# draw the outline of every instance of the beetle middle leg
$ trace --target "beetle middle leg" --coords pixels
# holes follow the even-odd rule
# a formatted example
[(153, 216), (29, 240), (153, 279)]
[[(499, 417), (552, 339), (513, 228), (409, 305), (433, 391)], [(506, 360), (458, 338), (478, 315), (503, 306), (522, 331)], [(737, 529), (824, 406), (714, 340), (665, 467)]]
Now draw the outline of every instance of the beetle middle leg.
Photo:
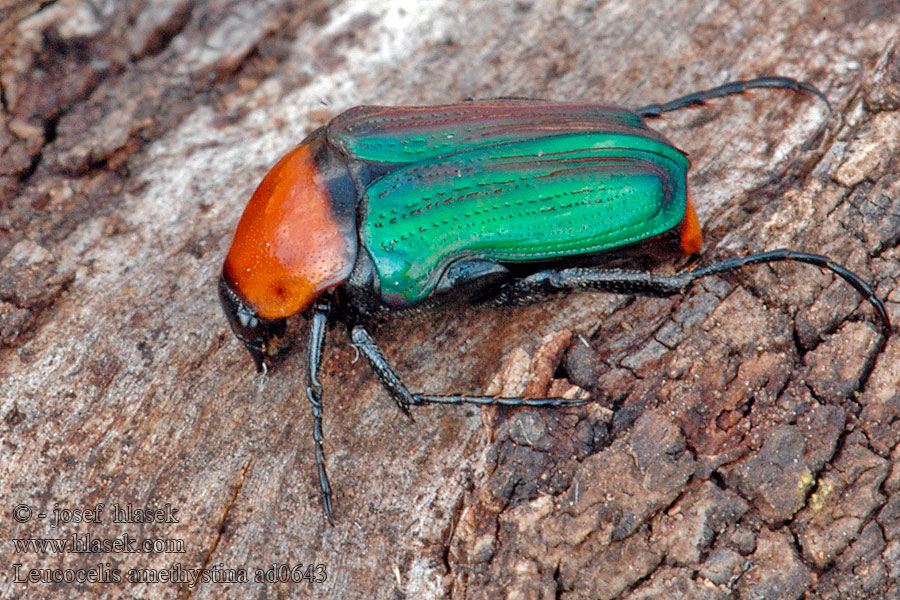
[(493, 405), (497, 406), (560, 407), (575, 406), (584, 404), (584, 400), (557, 398), (538, 398), (504, 397), (457, 395), (435, 395), (411, 393), (389, 364), (369, 333), (362, 325), (352, 327), (351, 334), (352, 340), (369, 362), (385, 388), (403, 412), (409, 414), (408, 409), (409, 405), (434, 404), (472, 404), (484, 406)]

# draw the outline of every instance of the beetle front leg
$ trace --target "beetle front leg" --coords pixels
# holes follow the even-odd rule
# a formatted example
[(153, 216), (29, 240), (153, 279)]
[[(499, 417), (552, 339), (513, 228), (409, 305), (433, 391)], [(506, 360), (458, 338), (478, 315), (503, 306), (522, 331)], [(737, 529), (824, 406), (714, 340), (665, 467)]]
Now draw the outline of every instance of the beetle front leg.
[(401, 409), (408, 414), (409, 405), (434, 404), (472, 404), (484, 406), (493, 405), (497, 406), (562, 407), (582, 405), (586, 401), (561, 398), (536, 398), (448, 395), (412, 394), (396, 374), (366, 329), (361, 326), (354, 326), (351, 331), (352, 340), (369, 362), (384, 387)]
[(313, 432), (317, 470), (323, 502), (323, 508), (327, 519), (331, 522), (332, 512), (332, 503), (331, 490), (325, 467), (324, 440), (322, 423), (323, 409), (322, 399), (323, 395), (323, 388), (318, 378), (318, 374), (325, 337), (328, 315), (330, 308), (327, 302), (318, 301), (313, 309), (314, 313), (309, 326), (309, 335), (307, 349), (307, 385), (306, 389), (307, 397), (310, 403), (314, 421)]

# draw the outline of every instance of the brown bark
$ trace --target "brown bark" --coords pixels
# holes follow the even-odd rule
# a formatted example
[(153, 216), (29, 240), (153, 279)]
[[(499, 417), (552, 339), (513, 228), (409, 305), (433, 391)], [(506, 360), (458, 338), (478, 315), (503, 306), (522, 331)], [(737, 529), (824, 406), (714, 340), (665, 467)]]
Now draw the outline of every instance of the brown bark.
[[(412, 423), (399, 414), (338, 327), (331, 331), (324, 364), (326, 448), (336, 501), (335, 526), (324, 523), (315, 475), (301, 352), (294, 354), (261, 386), (219, 310), (214, 284), (243, 203), (269, 165), (326, 119), (357, 103), (424, 104), (474, 97), (523, 96), (641, 105), (738, 78), (777, 74), (809, 80), (827, 93), (834, 111), (806, 95), (758, 90), (654, 123), (693, 159), (689, 182), (706, 236), (703, 262), (781, 246), (827, 254), (871, 280), (897, 322), (900, 234), (900, 45), (897, 2), (682, 2), (674, 9), (657, 2), (403, 2), (191, 0), (61, 1), (0, 3), (0, 203), (0, 492), (3, 598), (445, 597), (460, 598), (793, 598), (900, 597), (900, 335), (881, 347), (872, 311), (846, 284), (809, 266), (776, 265), (706, 282), (683, 297), (659, 299), (583, 294), (516, 310), (465, 309), (387, 323), (375, 335), (412, 389), (436, 393), (520, 390), (549, 395), (586, 389), (593, 402), (568, 410), (421, 409)], [(17, 583), (31, 569), (74, 570), (100, 564), (112, 569), (246, 569), (250, 578), (274, 564), (326, 566), (325, 583)], [(12, 538), (72, 536), (184, 540), (184, 553), (16, 553)], [(177, 522), (126, 524), (111, 521), (112, 504), (177, 508)], [(105, 503), (100, 522), (54, 526), (37, 511), (91, 508)], [(684, 261), (671, 257), (639, 265), (670, 273)], [(35, 516), (20, 524), (11, 517), (17, 504), (33, 508)]]

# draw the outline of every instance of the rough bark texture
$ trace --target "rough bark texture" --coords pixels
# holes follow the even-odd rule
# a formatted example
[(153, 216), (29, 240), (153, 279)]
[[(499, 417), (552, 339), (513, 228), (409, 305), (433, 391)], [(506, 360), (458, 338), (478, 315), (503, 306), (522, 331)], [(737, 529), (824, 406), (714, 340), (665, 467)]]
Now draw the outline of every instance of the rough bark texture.
[[(466, 1), (116, 0), (26, 2), (0, 1), (0, 417), (0, 598), (111, 598), (362, 597), (383, 598), (900, 598), (900, 335), (881, 348), (871, 309), (842, 281), (809, 266), (776, 265), (709, 281), (683, 297), (652, 299), (583, 294), (512, 311), (463, 310), (389, 323), (375, 335), (415, 391), (527, 390), (535, 395), (589, 392), (593, 403), (566, 411), (423, 408), (411, 424), (396, 409), (338, 328), (331, 332), (324, 365), (326, 447), (337, 507), (334, 527), (324, 523), (315, 475), (301, 352), (294, 355), (261, 385), (219, 311), (214, 284), (243, 204), (269, 165), (316, 126), (353, 104), (433, 104), (467, 97), (524, 96), (640, 105), (742, 77), (777, 74), (810, 80), (827, 93), (834, 111), (807, 95), (759, 91), (676, 114), (657, 125), (693, 158), (690, 186), (707, 236), (703, 261), (780, 247), (826, 253), (872, 281), (896, 322), (900, 320), (900, 37), (900, 4), (891, 0), (747, 2)], [(323, 583), (20, 583), (35, 568), (39, 577), (107, 564), (107, 569), (247, 569), (322, 564), (329, 578)], [(182, 553), (17, 553), (12, 538), (72, 536), (183, 540)], [(126, 524), (112, 522), (111, 505), (177, 508), (177, 522)], [(103, 502), (102, 523), (53, 523), (38, 511), (91, 508)], [(684, 261), (672, 257), (640, 264), (667, 273)]]

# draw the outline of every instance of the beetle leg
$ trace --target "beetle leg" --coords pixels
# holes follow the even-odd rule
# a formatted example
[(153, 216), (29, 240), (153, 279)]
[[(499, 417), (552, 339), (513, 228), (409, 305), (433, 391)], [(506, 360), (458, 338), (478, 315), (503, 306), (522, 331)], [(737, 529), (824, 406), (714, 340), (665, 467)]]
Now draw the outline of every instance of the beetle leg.
[(551, 294), (579, 289), (628, 294), (659, 296), (668, 296), (685, 291), (697, 279), (737, 269), (749, 265), (785, 261), (795, 261), (814, 265), (832, 272), (846, 281), (864, 298), (872, 304), (881, 322), (884, 339), (890, 335), (891, 327), (888, 315), (883, 303), (876, 295), (872, 287), (859, 276), (825, 256), (780, 249), (758, 254), (733, 258), (705, 267), (672, 275), (660, 275), (649, 273), (591, 268), (575, 268), (541, 271), (507, 284), (493, 300), (494, 304), (503, 306), (533, 303)]
[(309, 335), (307, 349), (307, 384), (306, 391), (314, 419), (313, 438), (314, 436), (316, 462), (323, 503), (323, 508), (327, 519), (331, 522), (332, 510), (332, 503), (331, 490), (325, 467), (324, 440), (322, 423), (323, 407), (322, 401), (323, 393), (323, 388), (318, 378), (318, 374), (325, 337), (328, 315), (330, 307), (327, 302), (320, 300), (315, 304), (309, 326)]
[(494, 304), (499, 306), (524, 305), (537, 302), (552, 294), (580, 289), (615, 293), (658, 296), (670, 296), (681, 292), (693, 281), (692, 273), (688, 272), (672, 275), (659, 275), (651, 273), (613, 269), (587, 268), (570, 268), (555, 270), (544, 270), (507, 284), (493, 300)]
[(435, 287), (433, 295), (449, 293), (464, 294), (471, 298), (484, 297), (487, 291), (494, 287), (501, 281), (510, 278), (509, 269), (494, 260), (479, 258), (465, 257), (451, 263), (444, 272)]
[(359, 349), (369, 362), (382, 384), (403, 413), (411, 417), (408, 406), (419, 403), (395, 373), (366, 329), (361, 326), (353, 326), (351, 333), (351, 337), (355, 347)]
[(765, 88), (788, 89), (795, 91), (805, 91), (813, 94), (823, 100), (830, 111), (831, 106), (826, 97), (821, 91), (809, 83), (783, 77), (762, 77), (749, 80), (742, 80), (730, 82), (713, 88), (685, 95), (663, 104), (652, 104), (638, 108), (633, 112), (644, 118), (653, 118), (661, 116), (663, 113), (670, 112), (691, 106), (698, 106), (704, 104), (708, 100), (742, 93), (752, 88)]
[(366, 329), (361, 326), (353, 326), (351, 333), (352, 340), (372, 366), (384, 387), (401, 408), (406, 411), (410, 405), (433, 404), (462, 404), (542, 407), (564, 407), (584, 404), (585, 400), (579, 400), (560, 398), (533, 398), (478, 396), (412, 394), (398, 377)]
[(483, 406), (533, 407), (540, 408), (559, 408), (584, 405), (588, 400), (560, 398), (533, 398), (511, 397), (475, 396), (449, 395), (436, 395), (414, 394), (418, 404), (445, 404), (450, 405), (471, 404)]
[(876, 295), (872, 287), (859, 276), (841, 265), (836, 263), (826, 256), (799, 252), (786, 249), (780, 249), (772, 251), (729, 259), (710, 266), (698, 269), (691, 273), (692, 280), (711, 275), (733, 270), (747, 265), (785, 261), (795, 261), (813, 265), (832, 272), (842, 278), (850, 285), (865, 299), (872, 304), (881, 322), (883, 334), (885, 341), (891, 332), (891, 326), (888, 314), (883, 303)]

